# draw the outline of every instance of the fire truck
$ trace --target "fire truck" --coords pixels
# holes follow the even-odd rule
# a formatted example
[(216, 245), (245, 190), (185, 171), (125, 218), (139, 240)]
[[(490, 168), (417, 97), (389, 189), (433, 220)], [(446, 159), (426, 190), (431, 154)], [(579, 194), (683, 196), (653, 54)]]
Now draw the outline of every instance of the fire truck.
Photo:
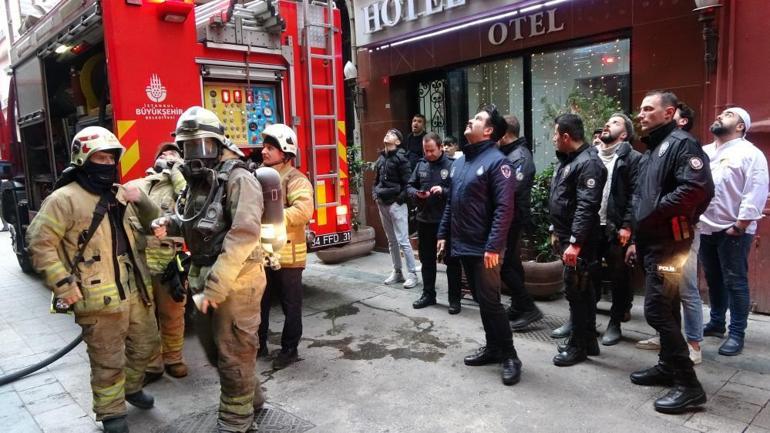
[(123, 182), (142, 176), (153, 161), (158, 144), (171, 139), (177, 118), (189, 106), (200, 105), (217, 113), (226, 128), (226, 135), (248, 154), (262, 151), (261, 131), (270, 123), (285, 123), (294, 128), (300, 141), (296, 166), (310, 178), (315, 190), (315, 211), (307, 232), (310, 250), (347, 243), (351, 240), (343, 93), (340, 16), (332, 1), (257, 0), (216, 0), (197, 6), (190, 0), (64, 0), (12, 44), (12, 74), (10, 119), (18, 126), (14, 160), (17, 182), (3, 193), (3, 214), (12, 225), (12, 241), (22, 270), (32, 270), (25, 248), (25, 228), (69, 160), (72, 136), (85, 126), (98, 125), (112, 130), (127, 149), (119, 165)]

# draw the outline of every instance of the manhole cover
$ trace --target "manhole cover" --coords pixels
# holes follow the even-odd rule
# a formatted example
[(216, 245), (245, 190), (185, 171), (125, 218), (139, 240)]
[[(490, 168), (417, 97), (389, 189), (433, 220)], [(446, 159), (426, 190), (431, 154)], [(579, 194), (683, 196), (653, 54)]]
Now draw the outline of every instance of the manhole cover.
[[(305, 432), (315, 427), (315, 425), (292, 414), (280, 408), (267, 404), (257, 415), (255, 420), (259, 433), (300, 433)], [(204, 411), (186, 415), (153, 431), (157, 433), (216, 433), (216, 423), (218, 415), (218, 405)]]
[(543, 319), (538, 321), (521, 331), (514, 331), (514, 339), (518, 337), (536, 341), (554, 343), (560, 341), (551, 338), (550, 335), (553, 330), (563, 325), (568, 319), (563, 317), (547, 315), (544, 315)]

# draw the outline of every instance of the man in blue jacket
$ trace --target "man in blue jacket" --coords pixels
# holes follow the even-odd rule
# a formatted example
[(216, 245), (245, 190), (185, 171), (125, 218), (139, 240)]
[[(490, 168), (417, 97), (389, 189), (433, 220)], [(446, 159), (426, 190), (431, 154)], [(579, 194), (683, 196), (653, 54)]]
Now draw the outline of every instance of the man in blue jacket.
[(512, 385), (520, 381), (521, 363), (514, 348), (512, 334), (505, 309), (500, 298), (500, 267), (507, 240), (507, 235), (514, 213), (514, 199), (515, 175), (511, 164), (496, 146), (496, 142), (504, 135), (507, 125), (494, 106), (487, 106), (469, 120), (465, 132), (468, 144), (463, 147), (464, 155), (455, 161), (450, 172), (451, 184), (451, 193), (442, 218), (438, 235), (437, 250), (443, 250), (447, 238), (451, 237), (451, 254), (460, 258), (470, 285), (478, 301), (487, 344), (474, 354), (465, 357), (464, 364), (474, 366), (502, 362), (502, 380), (505, 385)]

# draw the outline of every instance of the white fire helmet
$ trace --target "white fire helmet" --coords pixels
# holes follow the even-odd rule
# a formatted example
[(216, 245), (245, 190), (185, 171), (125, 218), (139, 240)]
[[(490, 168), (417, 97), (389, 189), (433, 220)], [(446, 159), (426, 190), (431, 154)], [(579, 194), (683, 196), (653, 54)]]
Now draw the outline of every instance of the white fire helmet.
[(274, 124), (266, 126), (262, 133), (263, 138), (272, 137), (278, 144), (281, 150), (285, 153), (295, 157), (297, 156), (297, 136), (293, 129), (284, 124)]
[(198, 153), (194, 148), (197, 142), (200, 146), (204, 146), (206, 142), (205, 138), (211, 138), (217, 141), (221, 145), (235, 153), (241, 157), (245, 156), (241, 150), (230, 140), (225, 135), (225, 127), (214, 112), (198, 106), (194, 106), (187, 109), (180, 117), (177, 122), (175, 133), (175, 141), (183, 151), (185, 159), (191, 159)]
[(113, 152), (115, 153), (116, 162), (119, 161), (125, 151), (124, 147), (113, 133), (103, 127), (95, 126), (91, 126), (83, 129), (74, 136), (71, 148), (71, 163), (76, 166), (83, 166), (88, 159), (96, 152), (100, 151)]

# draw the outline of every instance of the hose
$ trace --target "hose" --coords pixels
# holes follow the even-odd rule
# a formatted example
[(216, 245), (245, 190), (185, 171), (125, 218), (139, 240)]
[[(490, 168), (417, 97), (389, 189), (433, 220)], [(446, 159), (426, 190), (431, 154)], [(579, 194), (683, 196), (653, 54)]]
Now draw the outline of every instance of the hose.
[(43, 360), (39, 362), (4, 376), (0, 377), (0, 386), (6, 385), (45, 367), (57, 360), (69, 352), (79, 344), (82, 340), (82, 335), (78, 335), (75, 339), (55, 353)]

